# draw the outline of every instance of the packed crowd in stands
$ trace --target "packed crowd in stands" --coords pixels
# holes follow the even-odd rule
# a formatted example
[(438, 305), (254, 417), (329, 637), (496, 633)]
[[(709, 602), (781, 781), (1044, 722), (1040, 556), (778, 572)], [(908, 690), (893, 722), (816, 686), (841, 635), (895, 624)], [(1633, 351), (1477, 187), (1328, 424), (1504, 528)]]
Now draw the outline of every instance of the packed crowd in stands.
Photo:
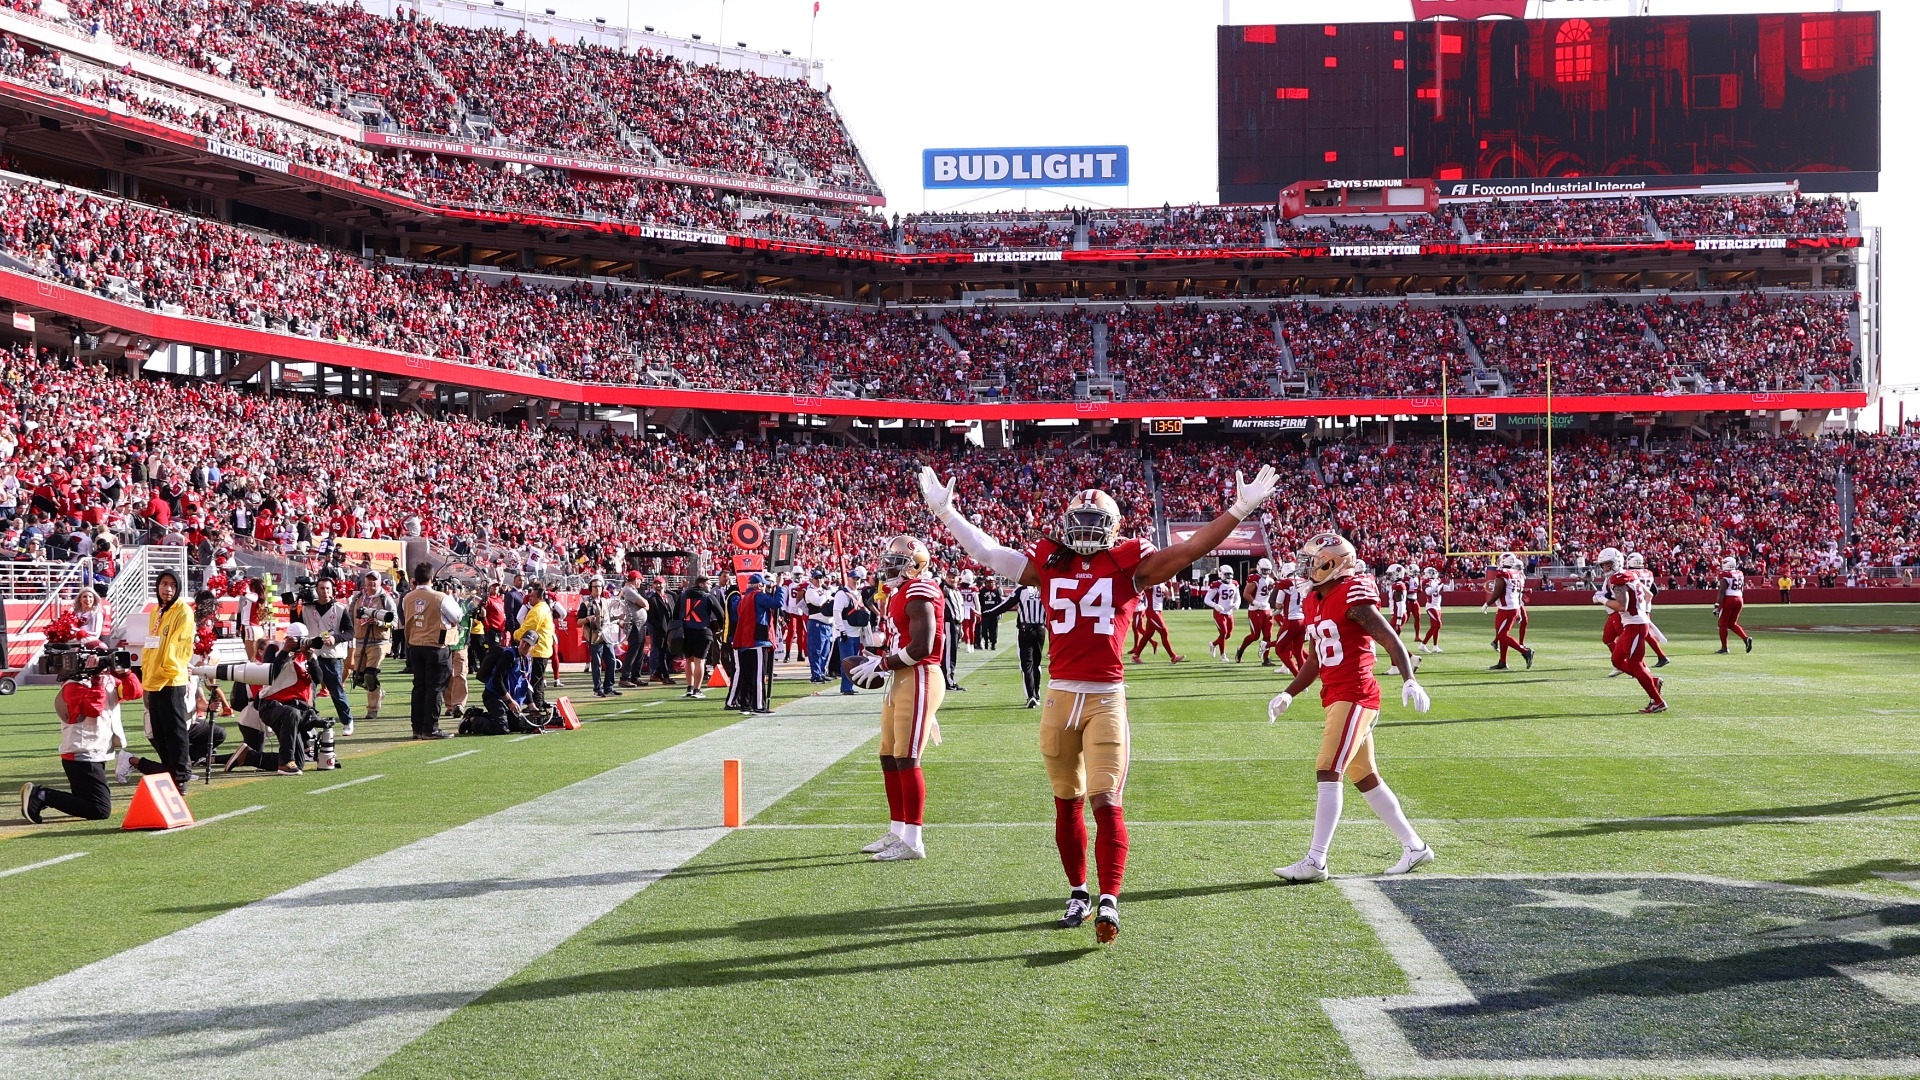
[(1004, 388), (991, 395), (1030, 400), (1061, 400), (1072, 396), (1074, 379), (1093, 372), (1092, 325), (1078, 310), (1064, 314), (1053, 312), (1005, 313), (990, 307), (975, 307), (945, 314), (940, 323), (965, 355), (972, 378), (997, 382)]
[(1404, 303), (1398, 305), (1313, 307), (1287, 304), (1280, 307), (1284, 336), (1295, 361), (1295, 377), (1307, 380), (1316, 396), (1347, 397), (1438, 393), (1441, 389), (1441, 367), (1445, 364), (1450, 392), (1464, 392), (1472, 368), (1460, 342), (1457, 324), (1451, 309), (1414, 307)]
[[(1903, 552), (1912, 563), (1920, 504), (1920, 435), (1902, 438), (1784, 439), (1638, 444), (1633, 439), (1578, 437), (1554, 446), (1554, 563), (1580, 567), (1605, 545), (1645, 553), (1665, 586), (1710, 587), (1719, 558), (1733, 554), (1750, 570), (1812, 576), (1841, 558), (1836, 469), (1845, 460), (1855, 471), (1864, 511), (1856, 520), (1857, 544), (1845, 556), (1887, 566)], [(1485, 566), (1475, 557), (1447, 558), (1446, 551), (1548, 550), (1545, 455), (1539, 447), (1457, 440), (1450, 447), (1445, 483), (1439, 441), (1426, 437), (1384, 447), (1351, 440), (1317, 444), (1228, 442), (1162, 449), (1153, 456), (1156, 483), (1168, 520), (1207, 520), (1236, 471), (1269, 461), (1298, 482), (1283, 487), (1263, 513), (1270, 541), (1285, 552), (1329, 522), (1358, 541), (1374, 562), (1439, 567), (1451, 578), (1471, 577)]]
[(1656, 342), (1650, 339), (1637, 308), (1609, 300), (1577, 307), (1547, 308), (1530, 305), (1510, 307), (1472, 306), (1461, 311), (1465, 323), (1486, 364), (1503, 372), (1515, 393), (1539, 394), (1547, 391), (1550, 365), (1553, 392), (1562, 394), (1651, 393), (1671, 389), (1669, 363)]
[[(968, 382), (1020, 361), (1004, 392), (1019, 397), (1065, 398), (1091, 353), (1076, 342), (1078, 317), (1002, 325), (962, 349), (981, 357), (964, 361), (919, 314), (790, 301), (744, 306), (655, 290), (583, 283), (560, 287), (514, 278), (491, 284), (465, 271), (369, 263), (336, 249), (278, 239), (220, 223), (51, 185), (0, 182), (0, 248), (45, 278), (164, 311), (485, 366), (583, 381), (628, 384), (668, 367), (694, 386), (817, 394), (857, 389), (862, 396), (953, 400), (966, 395)], [(1562, 386), (1655, 390), (1675, 366), (1740, 390), (1794, 386), (1807, 379), (1854, 379), (1848, 302), (1836, 297), (1745, 298), (1732, 308), (1700, 304), (1666, 310), (1671, 358), (1651, 342), (1637, 309), (1602, 302), (1574, 309), (1464, 309), (1486, 359), (1525, 392), (1548, 357)], [(1225, 310), (1195, 305), (1140, 305), (1108, 313), (1109, 372), (1127, 380), (1129, 397), (1265, 397), (1282, 360), (1260, 309)], [(1402, 306), (1281, 310), (1297, 371), (1323, 397), (1437, 392), (1443, 361), (1451, 386), (1466, 386), (1470, 370), (1451, 309)]]
[(924, 220), (905, 225), (902, 237), (906, 250), (916, 252), (1034, 249), (1038, 248), (1063, 249), (1073, 245), (1074, 228), (1054, 222), (1013, 222), (994, 224), (963, 222), (938, 226)]
[(1488, 241), (1523, 240), (1575, 241), (1648, 239), (1651, 235), (1645, 203), (1637, 198), (1616, 199), (1509, 201), (1495, 199), (1485, 204), (1467, 204), (1461, 213), (1467, 232)]
[[(68, 22), (86, 34), (106, 32), (121, 46), (326, 110), (347, 113), (346, 95), (369, 94), (406, 130), (458, 135), (469, 114), (485, 116), (501, 139), (533, 146), (650, 162), (644, 141), (677, 165), (737, 174), (780, 176), (788, 160), (798, 164), (823, 186), (871, 188), (871, 180), (827, 96), (802, 82), (709, 65), (687, 64), (644, 48), (627, 54), (597, 46), (542, 42), (519, 31), (455, 27), (412, 15), (389, 19), (350, 5), (282, 0), (70, 0)], [(44, 16), (39, 0), (0, 0), (6, 7)]]
[[(965, 446), (830, 445), (736, 436), (625, 435), (449, 418), (153, 376), (138, 379), (18, 343), (0, 348), (0, 554), (42, 559), (57, 547), (84, 558), (103, 534), (112, 546), (162, 542), (187, 546), (196, 565), (217, 563), (239, 543), (317, 560), (333, 538), (424, 536), (479, 566), (570, 574), (622, 568), (624, 552), (681, 546), (710, 556), (726, 550), (725, 530), (743, 513), (794, 528), (821, 545), (837, 534), (844, 552), (868, 555), (896, 531), (930, 532), (913, 477), (921, 463), (962, 479), (965, 511), (1008, 542), (1048, 533), (1071, 491), (1102, 486), (1121, 503), (1129, 532), (1148, 533), (1154, 505), (1139, 449), (1123, 442), (1067, 442), (1063, 436), (997, 451)], [(1575, 435), (1554, 445), (1552, 561), (1577, 568), (1607, 544), (1645, 553), (1665, 586), (1706, 584), (1719, 558), (1734, 554), (1753, 572), (1813, 575), (1835, 566), (1914, 566), (1920, 514), (1920, 424), (1893, 436), (1659, 441)], [(1440, 443), (1425, 435), (1382, 446), (1361, 437), (1321, 442), (1194, 440), (1151, 448), (1155, 481), (1168, 521), (1210, 520), (1231, 497), (1234, 472), (1269, 462), (1290, 478), (1263, 514), (1269, 536), (1283, 553), (1328, 524), (1350, 533), (1375, 562), (1443, 566), (1450, 577), (1473, 577), (1483, 566), (1445, 552), (1548, 548), (1545, 457), (1539, 447), (1492, 439), (1453, 441), (1444, 483)], [(1856, 506), (1853, 542), (1841, 547), (1837, 473), (1851, 472)]]
[(1836, 196), (1804, 197), (1792, 192), (1778, 195), (1665, 197), (1651, 199), (1653, 213), (1661, 228), (1676, 240), (1700, 237), (1841, 235), (1849, 230), (1848, 213), (1856, 208), (1852, 203)]
[(1281, 244), (1344, 243), (1379, 243), (1452, 242), (1460, 239), (1449, 210), (1433, 214), (1405, 215), (1397, 218), (1371, 219), (1364, 222), (1303, 218), (1276, 222), (1276, 234)]
[(1280, 371), (1280, 353), (1274, 337), (1271, 313), (1262, 309), (1188, 305), (1128, 305), (1106, 315), (1108, 373), (1125, 381), (1128, 398), (1188, 399), (1263, 398), (1274, 394), (1269, 380)]
[(1678, 367), (1696, 372), (1715, 390), (1779, 390), (1826, 389), (1858, 385), (1861, 377), (1852, 327), (1855, 304), (1854, 294), (1779, 296), (1750, 294), (1713, 301), (1663, 302), (1641, 308)]
[(1170, 248), (1254, 248), (1266, 246), (1266, 225), (1270, 212), (1261, 206), (1165, 207), (1158, 211), (1135, 211), (1092, 214), (1088, 227), (1088, 246), (1092, 248), (1139, 249)]

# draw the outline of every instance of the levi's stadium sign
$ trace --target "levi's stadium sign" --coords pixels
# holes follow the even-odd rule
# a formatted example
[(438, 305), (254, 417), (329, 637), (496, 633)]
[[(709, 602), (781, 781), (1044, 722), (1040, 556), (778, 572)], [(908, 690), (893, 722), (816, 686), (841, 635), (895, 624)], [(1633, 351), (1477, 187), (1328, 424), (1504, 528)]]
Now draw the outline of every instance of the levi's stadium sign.
[(1502, 16), (1518, 19), (1525, 19), (1527, 0), (1411, 0), (1414, 20), (1425, 20), (1437, 17), (1447, 17), (1469, 20), (1492, 16)]
[(1127, 146), (1060, 146), (1050, 147), (949, 148), (923, 150), (923, 186), (928, 189), (959, 188), (1019, 188), (1103, 186), (1126, 186), (1129, 182), (1129, 162)]

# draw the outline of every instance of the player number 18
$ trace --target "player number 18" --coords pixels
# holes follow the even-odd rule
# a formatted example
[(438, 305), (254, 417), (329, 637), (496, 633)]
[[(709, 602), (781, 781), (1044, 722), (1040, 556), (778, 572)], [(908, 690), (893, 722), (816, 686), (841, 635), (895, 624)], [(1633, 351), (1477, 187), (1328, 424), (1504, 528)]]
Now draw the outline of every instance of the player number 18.
[(1083, 616), (1093, 620), (1095, 633), (1099, 635), (1111, 635), (1114, 629), (1113, 580), (1109, 578), (1098, 578), (1090, 582), (1084, 595), (1076, 601), (1065, 594), (1079, 589), (1082, 583), (1080, 579), (1057, 577), (1048, 581), (1048, 605), (1058, 614), (1049, 624), (1050, 631), (1055, 635), (1069, 633)]
[(1344, 661), (1344, 648), (1340, 635), (1338, 624), (1334, 620), (1323, 619), (1314, 623), (1308, 628), (1314, 640), (1317, 662), (1321, 668), (1337, 667)]

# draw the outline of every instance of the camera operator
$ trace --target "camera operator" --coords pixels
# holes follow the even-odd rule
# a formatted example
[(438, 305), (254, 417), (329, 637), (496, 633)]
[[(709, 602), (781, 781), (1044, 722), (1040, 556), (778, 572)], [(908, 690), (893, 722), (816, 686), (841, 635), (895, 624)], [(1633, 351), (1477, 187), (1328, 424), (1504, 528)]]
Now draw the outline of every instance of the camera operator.
[[(223, 679), (255, 688), (249, 708), (256, 714), (258, 726), (249, 722), (243, 709), (241, 725), (244, 743), (225, 763), (226, 772), (245, 765), (286, 775), (300, 775), (307, 760), (306, 734), (311, 731), (317, 733), (315, 756), (317, 768), (324, 770), (338, 768), (333, 735), (333, 721), (322, 718), (313, 705), (312, 655), (329, 643), (329, 638), (308, 636), (307, 627), (297, 623), (287, 626), (288, 637), (282, 642), (262, 645), (262, 662), (208, 665), (193, 670), (195, 676)], [(264, 732), (270, 730), (277, 736), (278, 753), (264, 751)]]
[(348, 661), (354, 684), (364, 690), (367, 696), (366, 719), (377, 719), (382, 698), (380, 666), (386, 654), (387, 635), (398, 622), (396, 605), (392, 596), (384, 590), (380, 574), (370, 571), (362, 576), (360, 588), (350, 602), (353, 620), (353, 639)]
[(147, 644), (141, 655), (141, 679), (153, 746), (160, 759), (156, 762), (141, 758), (131, 759), (130, 766), (143, 774), (169, 772), (184, 793), (189, 773), (189, 745), (188, 738), (190, 665), (197, 633), (192, 608), (181, 600), (181, 584), (176, 573), (163, 569), (156, 577), (154, 589), (158, 601), (149, 616)]
[(313, 601), (304, 605), (304, 624), (311, 635), (329, 638), (333, 643), (313, 651), (312, 659), (314, 671), (331, 700), (339, 722), (341, 736), (353, 736), (354, 718), (343, 678), (344, 664), (348, 656), (353, 629), (352, 613), (346, 604), (335, 597), (336, 574), (329, 568), (313, 585)]
[(22, 815), (30, 822), (40, 824), (43, 811), (49, 808), (72, 817), (90, 820), (104, 820), (112, 814), (112, 801), (104, 767), (126, 743), (120, 703), (142, 697), (142, 683), (129, 667), (113, 661), (130, 659), (123, 654), (106, 654), (95, 640), (86, 645), (86, 667), (66, 679), (54, 701), (55, 713), (62, 723), (60, 757), (71, 791), (29, 783), (22, 786)]
[(441, 704), (450, 671), (447, 643), (450, 635), (459, 625), (463, 612), (455, 599), (433, 587), (433, 566), (423, 560), (413, 568), (414, 588), (406, 594), (401, 603), (408, 656), (413, 679), (411, 705), (412, 737), (418, 740), (450, 738), (451, 734), (440, 729)]

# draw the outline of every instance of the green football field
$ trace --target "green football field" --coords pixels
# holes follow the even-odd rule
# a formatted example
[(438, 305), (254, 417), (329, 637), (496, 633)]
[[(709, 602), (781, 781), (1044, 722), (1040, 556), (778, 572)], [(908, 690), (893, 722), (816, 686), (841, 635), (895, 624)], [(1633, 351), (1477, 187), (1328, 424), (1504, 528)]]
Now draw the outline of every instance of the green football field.
[[(1376, 737), (1381, 770), (1440, 857), (1409, 879), (1377, 880), (1399, 846), (1350, 790), (1327, 884), (1284, 887), (1271, 871), (1305, 852), (1321, 717), (1311, 694), (1271, 725), (1264, 703), (1285, 684), (1272, 670), (1207, 661), (1208, 617), (1177, 612), (1172, 634), (1191, 662), (1130, 668), (1133, 764), (1125, 797), (1132, 842), (1118, 942), (1052, 928), (1066, 893), (1053, 841), (1050, 794), (1011, 648), (979, 664), (940, 712), (945, 743), (927, 752), (927, 861), (876, 865), (855, 852), (885, 827), (873, 742), (801, 765), (852, 699), (813, 697), (804, 678), (776, 682), (784, 718), (746, 784), (783, 784), (744, 828), (719, 833), (719, 769), (610, 787), (737, 721), (717, 706), (654, 689), (587, 706), (582, 730), (527, 738), (407, 742), (403, 676), (380, 721), (362, 723), (339, 772), (223, 777), (188, 794), (201, 827), (168, 836), (120, 832), (117, 821), (0, 827), (0, 1075), (57, 1064), (117, 1063), (116, 1075), (372, 1075), (383, 1077), (1906, 1075), (1920, 1073), (1920, 719), (1910, 695), (1920, 651), (1920, 606), (1748, 608), (1756, 650), (1718, 657), (1706, 609), (1661, 610), (1675, 663), (1663, 670), (1672, 712), (1648, 717), (1631, 679), (1609, 678), (1596, 609), (1536, 609), (1534, 669), (1488, 672), (1490, 620), (1470, 609), (1448, 613), (1444, 653), (1425, 660), (1432, 712), (1401, 710), (1394, 678)], [(221, 981), (316, 961), (325, 982), (288, 1015), (163, 1002), (166, 1022), (49, 1027), (46, 987), (84, 986), (146, 956), (217, 1000)], [(524, 833), (579, 850), (579, 872), (513, 877), (540, 858), (488, 841), (424, 890), (404, 875), (410, 851), (448, 844), (531, 803), (548, 809)], [(59, 776), (47, 690), (0, 701), (0, 777), (8, 787)], [(416, 966), (419, 986), (394, 994), (394, 973), (332, 943), (365, 919), (418, 919), (392, 962)], [(490, 974), (440, 968), (485, 946), (486, 923), (556, 927), (552, 938)], [(274, 909), (283, 932), (205, 953), (168, 946)], [(657, 865), (603, 863), (596, 847), (697, 837)], [(478, 898), (485, 916), (436, 923), (436, 905)], [(633, 823), (607, 826), (606, 798), (634, 803)], [(335, 1060), (334, 1043), (363, 1048), (355, 1061)]]

